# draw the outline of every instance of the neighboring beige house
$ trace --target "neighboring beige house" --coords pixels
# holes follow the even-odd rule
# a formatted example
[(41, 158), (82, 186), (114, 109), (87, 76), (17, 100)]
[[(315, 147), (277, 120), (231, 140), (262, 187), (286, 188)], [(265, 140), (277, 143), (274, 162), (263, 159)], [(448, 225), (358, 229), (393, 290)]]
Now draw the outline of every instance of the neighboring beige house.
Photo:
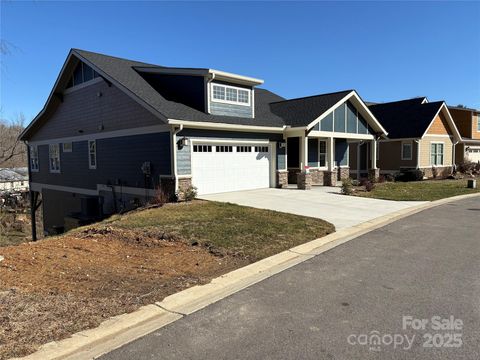
[(28, 190), (29, 186), (28, 177), (28, 168), (0, 168), (0, 192), (5, 191), (17, 191)]
[[(430, 102), (424, 97), (378, 104), (370, 104), (369, 108), (388, 133), (388, 138), (379, 141), (377, 165), (382, 173), (396, 174), (409, 169), (421, 169), (426, 177), (432, 177), (435, 168), (438, 174), (447, 174), (451, 172), (455, 157), (455, 145), (461, 141), (461, 136), (457, 129), (447, 106), (443, 101), (435, 102)], [(368, 145), (360, 142), (355, 146), (350, 145), (350, 159), (357, 159), (354, 165), (357, 169), (352, 171), (353, 166), (351, 166), (351, 173), (356, 173), (365, 176), (366, 172), (364, 165), (369, 159), (364, 160)]]
[(455, 150), (457, 164), (465, 161), (480, 162), (480, 110), (462, 107), (458, 106), (458, 107), (449, 106), (449, 110), (457, 128), (462, 138), (460, 143), (457, 144)]

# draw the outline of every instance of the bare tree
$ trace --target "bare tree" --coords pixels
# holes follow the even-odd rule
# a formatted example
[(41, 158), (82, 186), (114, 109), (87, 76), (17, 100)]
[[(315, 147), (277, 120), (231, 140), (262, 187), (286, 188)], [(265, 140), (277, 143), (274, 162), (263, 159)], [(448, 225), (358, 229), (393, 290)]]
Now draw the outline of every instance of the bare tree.
[(25, 116), (21, 113), (10, 120), (0, 119), (0, 167), (16, 167), (27, 166), (27, 162), (26, 149), (18, 138), (24, 128)]

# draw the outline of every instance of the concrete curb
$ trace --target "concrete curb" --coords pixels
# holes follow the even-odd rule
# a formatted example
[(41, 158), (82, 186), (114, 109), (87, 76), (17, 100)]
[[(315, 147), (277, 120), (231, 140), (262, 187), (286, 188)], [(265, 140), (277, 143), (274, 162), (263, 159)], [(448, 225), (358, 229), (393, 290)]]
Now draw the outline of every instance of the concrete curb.
[(295, 247), (226, 274), (214, 279), (208, 284), (192, 287), (167, 297), (163, 301), (150, 305), (144, 306), (132, 313), (119, 315), (103, 322), (99, 327), (77, 333), (66, 339), (45, 344), (36, 352), (22, 359), (34, 360), (59, 359), (79, 360), (96, 358), (205, 307), (254, 284), (338, 246), (364, 234), (424, 210), (455, 201), (480, 196), (480, 192), (443, 199), (401, 210), (357, 225)]

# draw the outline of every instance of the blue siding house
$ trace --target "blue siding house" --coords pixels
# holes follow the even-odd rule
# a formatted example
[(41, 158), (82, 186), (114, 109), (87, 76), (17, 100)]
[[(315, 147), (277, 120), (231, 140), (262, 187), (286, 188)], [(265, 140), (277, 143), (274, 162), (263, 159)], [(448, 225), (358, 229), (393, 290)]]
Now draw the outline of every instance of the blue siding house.
[(349, 147), (354, 143), (370, 143), (371, 154), (365, 154), (371, 173), (378, 176), (376, 157), (376, 143), (386, 132), (356, 92), (351, 90), (287, 100), (259, 86), (264, 80), (212, 69), (167, 67), (114, 57), (77, 49), (71, 49), (44, 107), (20, 137), (28, 146), (33, 216), (42, 198), (44, 228), (47, 233), (56, 233), (108, 215), (130, 209), (146, 202), (159, 191), (181, 199), (182, 191), (194, 185), (200, 194), (274, 187), (285, 188), (291, 182), (304, 190), (316, 185), (335, 185), (337, 181), (349, 176)]

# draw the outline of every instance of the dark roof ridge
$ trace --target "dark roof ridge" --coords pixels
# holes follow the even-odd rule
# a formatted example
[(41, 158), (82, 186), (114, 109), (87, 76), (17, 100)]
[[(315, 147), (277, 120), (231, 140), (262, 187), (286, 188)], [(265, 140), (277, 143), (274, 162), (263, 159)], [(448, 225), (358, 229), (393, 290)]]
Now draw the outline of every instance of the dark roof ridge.
[(325, 96), (342, 93), (344, 92), (347, 93), (354, 91), (357, 92), (353, 89), (351, 89), (349, 90), (338, 91), (334, 92), (321, 94), (313, 95), (302, 97), (295, 98), (278, 101), (270, 103), (271, 104), (273, 104), (285, 102), (299, 100), (317, 97), (324, 96)]
[[(71, 48), (72, 52), (76, 52), (80, 55), (82, 55), (81, 52), (85, 52), (88, 53), (102, 56), (115, 59), (124, 61), (133, 62), (140, 64), (147, 65), (145, 66), (163, 67), (163, 66), (156, 64), (146, 63), (142, 61), (134, 60), (105, 54), (97, 52), (75, 48)], [(142, 65), (140, 65), (132, 65), (132, 67), (138, 67)]]
[(426, 97), (424, 96), (417, 96), (419, 97), (415, 97), (407, 99), (398, 100), (394, 101), (382, 102), (373, 103), (375, 102), (368, 102), (372, 104), (367, 106), (371, 107), (370, 106), (384, 105), (397, 103), (401, 102), (414, 101), (412, 100), (426, 99)]

